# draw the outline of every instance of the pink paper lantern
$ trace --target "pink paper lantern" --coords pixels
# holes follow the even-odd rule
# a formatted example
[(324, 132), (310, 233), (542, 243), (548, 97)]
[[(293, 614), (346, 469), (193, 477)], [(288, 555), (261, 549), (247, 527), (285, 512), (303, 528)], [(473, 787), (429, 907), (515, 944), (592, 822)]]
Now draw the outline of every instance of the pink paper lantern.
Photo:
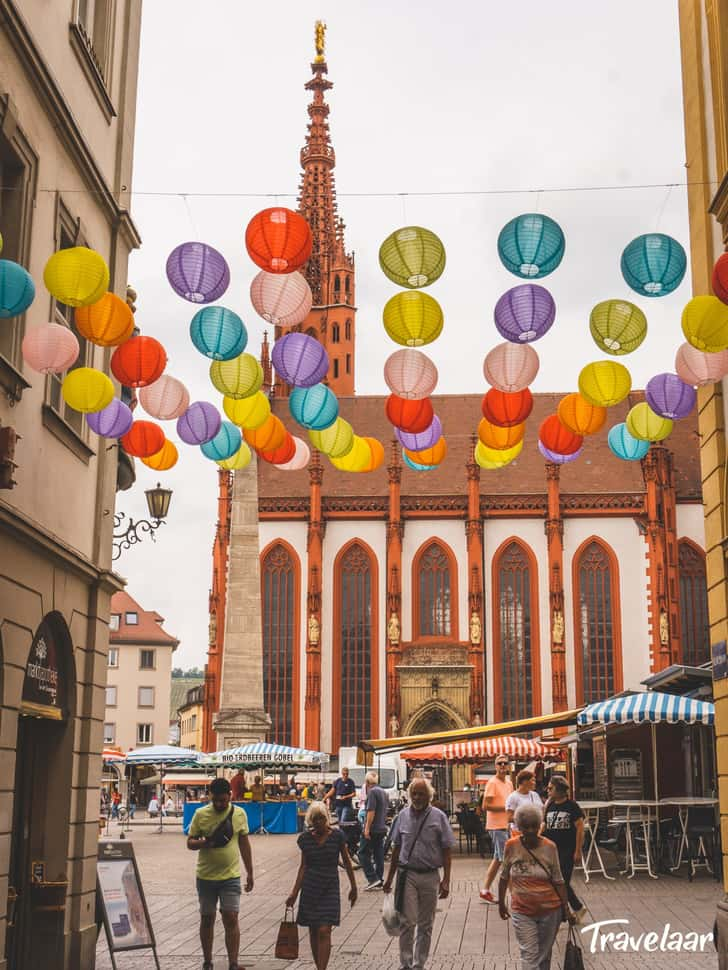
[(696, 386), (714, 383), (728, 374), (728, 350), (710, 353), (699, 350), (686, 342), (679, 347), (675, 360), (675, 370), (679, 377), (687, 383)]
[(509, 342), (505, 342), (496, 346), (486, 355), (483, 366), (483, 370), (486, 381), (492, 386), (507, 393), (519, 392), (529, 386), (535, 378), (539, 369), (539, 358), (535, 350), (529, 344), (516, 344)]
[(312, 304), (312, 292), (306, 279), (298, 272), (286, 274), (272, 274), (263, 270), (254, 277), (250, 289), (250, 299), (257, 313), (269, 323), (286, 328), (294, 326), (303, 321), (309, 314)]
[(31, 369), (40, 373), (60, 373), (68, 369), (79, 357), (79, 344), (75, 335), (68, 327), (54, 323), (47, 323), (29, 330), (24, 337), (21, 350), (24, 360)]
[(310, 458), (310, 450), (307, 444), (300, 438), (296, 436), (292, 436), (295, 444), (295, 452), (293, 457), (288, 462), (275, 466), (283, 471), (296, 471), (301, 470), (308, 465)]
[(409, 400), (421, 400), (432, 395), (437, 383), (438, 375), (436, 366), (428, 356), (420, 351), (408, 348), (394, 352), (386, 361), (384, 367), (384, 375), (385, 381), (392, 392), (399, 397)]
[(183, 383), (170, 375), (164, 374), (150, 385), (139, 390), (139, 399), (142, 406), (149, 415), (160, 420), (171, 420), (180, 417), (188, 408), (190, 401), (189, 392)]

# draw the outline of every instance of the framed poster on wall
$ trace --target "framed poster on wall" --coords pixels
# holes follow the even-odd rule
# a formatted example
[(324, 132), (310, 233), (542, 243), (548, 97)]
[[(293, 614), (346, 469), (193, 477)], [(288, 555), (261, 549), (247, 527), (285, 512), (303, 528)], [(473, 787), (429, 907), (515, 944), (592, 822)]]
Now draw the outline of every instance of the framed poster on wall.
[(114, 957), (115, 952), (143, 949), (152, 949), (156, 966), (159, 970), (155, 940), (132, 843), (121, 840), (105, 840), (98, 843), (97, 866), (97, 897), (105, 928), (112, 964), (116, 968)]

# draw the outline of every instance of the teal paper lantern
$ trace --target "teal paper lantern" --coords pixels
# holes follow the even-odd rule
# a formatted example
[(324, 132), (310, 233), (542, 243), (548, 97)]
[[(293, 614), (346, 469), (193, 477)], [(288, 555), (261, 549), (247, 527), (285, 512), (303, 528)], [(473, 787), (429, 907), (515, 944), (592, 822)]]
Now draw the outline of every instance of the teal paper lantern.
[(13, 261), (0, 259), (0, 318), (11, 318), (23, 313), (31, 304), (35, 295), (35, 286), (30, 274), (21, 266)]
[(563, 232), (558, 224), (548, 216), (532, 213), (520, 215), (506, 224), (500, 232), (497, 245), (499, 257), (506, 268), (516, 276), (527, 279), (543, 278), (557, 268), (563, 257), (565, 249), (565, 240)]
[(289, 398), (289, 408), (292, 416), (299, 424), (309, 430), (323, 430), (331, 426), (336, 420), (339, 414), (339, 404), (336, 396), (328, 387), (320, 383), (309, 387), (296, 387), (292, 389)]
[(661, 297), (673, 292), (681, 283), (686, 271), (687, 262), (685, 250), (679, 242), (672, 237), (659, 233), (648, 233), (640, 236), (631, 241), (623, 251), (621, 259), (621, 271), (626, 282), (636, 292), (645, 297)]
[(620, 459), (628, 461), (637, 461), (646, 456), (650, 446), (650, 441), (636, 439), (628, 430), (624, 422), (612, 427), (608, 434), (608, 445), (613, 454)]
[(230, 360), (240, 355), (247, 345), (248, 335), (242, 320), (237, 314), (223, 306), (209, 306), (199, 310), (193, 317), (190, 326), (190, 337), (197, 350), (212, 360)]
[(402, 458), (405, 465), (412, 470), (417, 471), (431, 471), (438, 467), (438, 465), (431, 465), (418, 463), (414, 461), (405, 453), (404, 447), (402, 450)]
[(201, 452), (208, 458), (215, 461), (222, 461), (230, 458), (238, 452), (242, 443), (242, 435), (240, 429), (230, 421), (222, 421), (219, 432), (210, 440), (200, 445)]

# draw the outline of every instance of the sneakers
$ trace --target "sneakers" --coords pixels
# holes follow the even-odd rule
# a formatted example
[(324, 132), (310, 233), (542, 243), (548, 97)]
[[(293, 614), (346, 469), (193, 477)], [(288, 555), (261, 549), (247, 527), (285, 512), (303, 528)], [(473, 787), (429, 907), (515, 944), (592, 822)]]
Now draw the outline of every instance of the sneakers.
[(479, 893), (480, 899), (487, 903), (491, 904), (495, 904), (496, 900), (494, 896), (490, 890), (481, 889)]
[(369, 883), (364, 887), (364, 891), (371, 891), (383, 888), (383, 880), (376, 880), (373, 882)]

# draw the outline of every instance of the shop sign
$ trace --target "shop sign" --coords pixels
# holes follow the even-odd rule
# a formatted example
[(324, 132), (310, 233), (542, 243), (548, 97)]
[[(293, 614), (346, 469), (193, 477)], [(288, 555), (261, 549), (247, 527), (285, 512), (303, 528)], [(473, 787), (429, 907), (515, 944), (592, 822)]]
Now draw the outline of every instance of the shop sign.
[(44, 619), (38, 628), (31, 647), (24, 679), (22, 697), (22, 713), (48, 717), (55, 719), (62, 719), (63, 715), (61, 700), (61, 679), (59, 667), (59, 651), (52, 625)]
[(713, 680), (719, 680), (728, 678), (728, 657), (726, 640), (712, 644), (711, 648), (713, 671)]

